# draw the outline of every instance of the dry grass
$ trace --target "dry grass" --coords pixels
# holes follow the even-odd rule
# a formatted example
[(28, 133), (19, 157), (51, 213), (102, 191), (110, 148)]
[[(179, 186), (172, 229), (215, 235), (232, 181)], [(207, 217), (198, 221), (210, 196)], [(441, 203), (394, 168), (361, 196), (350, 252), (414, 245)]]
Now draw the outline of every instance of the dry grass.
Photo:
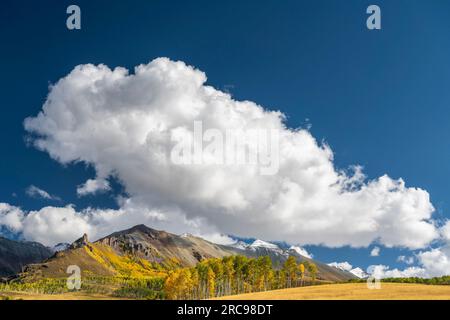
[(381, 283), (381, 289), (368, 289), (366, 283), (353, 283), (351, 284), (334, 284), (296, 288), (254, 293), (223, 297), (220, 299), (241, 300), (423, 300), (421, 299), (430, 300), (450, 300), (450, 286), (440, 285), (405, 284), (395, 283)]
[(70, 292), (61, 294), (37, 294), (25, 292), (2, 292), (0, 295), (0, 300), (7, 297), (11, 300), (119, 300), (124, 298), (117, 298), (109, 296), (104, 295), (81, 293), (83, 292), (73, 292), (75, 293)]
[[(445, 286), (413, 284), (383, 283), (381, 289), (368, 289), (366, 284), (362, 283), (356, 284), (333, 284), (278, 290), (223, 297), (219, 299), (240, 300), (325, 300), (417, 300), (421, 299), (432, 300), (450, 300), (450, 286)], [(0, 295), (0, 301), (4, 297), (8, 297), (12, 299), (35, 300), (111, 300), (122, 299), (104, 295), (89, 294), (81, 292), (58, 294), (36, 294), (24, 292), (2, 292)]]

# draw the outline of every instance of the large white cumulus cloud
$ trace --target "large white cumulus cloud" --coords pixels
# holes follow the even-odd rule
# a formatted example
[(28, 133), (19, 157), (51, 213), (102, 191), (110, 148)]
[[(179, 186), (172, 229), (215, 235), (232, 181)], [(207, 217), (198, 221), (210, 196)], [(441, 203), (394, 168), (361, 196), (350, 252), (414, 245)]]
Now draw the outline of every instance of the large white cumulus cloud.
[(53, 245), (60, 242), (72, 241), (80, 237), (83, 233), (92, 231), (88, 221), (89, 217), (78, 213), (71, 206), (63, 207), (45, 207), (37, 211), (25, 212), (20, 208), (3, 203), (0, 203), (0, 224), (17, 233), (21, 233), (25, 239), (37, 241), (49, 246)]
[[(134, 207), (147, 208), (142, 211), (143, 219), (146, 211), (163, 212), (167, 226), (170, 230), (197, 227), (203, 232), (216, 231), (270, 239), (281, 239), (301, 244), (323, 244), (329, 246), (366, 246), (375, 241), (386, 246), (424, 247), (437, 237), (438, 233), (431, 217), (434, 210), (426, 190), (408, 187), (402, 179), (396, 180), (386, 175), (367, 181), (358, 166), (351, 175), (338, 170), (333, 165), (333, 153), (327, 145), (321, 144), (306, 130), (293, 130), (285, 127), (282, 113), (269, 111), (251, 101), (235, 101), (227, 94), (205, 85), (207, 75), (181, 62), (174, 62), (165, 58), (159, 58), (147, 64), (136, 67), (133, 75), (123, 68), (110, 69), (106, 66), (81, 65), (52, 86), (42, 110), (37, 116), (25, 120), (25, 129), (33, 135), (35, 147), (49, 153), (51, 157), (64, 164), (79, 161), (92, 165), (96, 171), (98, 180), (103, 181), (113, 174), (123, 184)], [(182, 133), (192, 132), (194, 121), (202, 121), (204, 128), (216, 128), (220, 130), (275, 129), (280, 131), (279, 157), (279, 172), (274, 175), (262, 175), (251, 166), (216, 165), (177, 165), (171, 162), (168, 153), (176, 143), (172, 138)], [(95, 219), (81, 219), (79, 223), (95, 223)], [(140, 214), (135, 212), (131, 215), (138, 220)], [(113, 219), (115, 229), (119, 220)]]
[(37, 241), (48, 246), (53, 246), (58, 243), (65, 242), (70, 243), (79, 238), (85, 233), (88, 234), (91, 240), (95, 240), (120, 229), (124, 229), (139, 224), (155, 225), (163, 229), (166, 227), (166, 219), (163, 213), (152, 211), (145, 208), (133, 206), (129, 201), (124, 201), (122, 208), (116, 210), (112, 209), (99, 209), (87, 208), (78, 212), (72, 205), (61, 207), (54, 207), (52, 206), (44, 207), (39, 210), (26, 211), (18, 207), (4, 203), (0, 203), (0, 225), (6, 228), (28, 240)]
[(435, 248), (424, 252), (420, 252), (418, 255), (419, 262), (427, 271), (428, 276), (433, 276), (450, 275), (450, 243), (447, 244), (439, 248)]

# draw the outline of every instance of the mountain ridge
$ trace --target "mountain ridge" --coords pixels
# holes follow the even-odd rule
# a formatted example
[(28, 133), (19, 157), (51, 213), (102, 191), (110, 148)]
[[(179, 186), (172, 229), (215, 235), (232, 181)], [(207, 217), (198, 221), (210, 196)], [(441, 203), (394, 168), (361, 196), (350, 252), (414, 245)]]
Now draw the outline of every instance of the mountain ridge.
[(0, 236), (0, 277), (6, 277), (11, 276), (21, 271), (23, 267), (31, 263), (39, 262), (48, 258), (53, 254), (52, 250), (37, 242), (11, 240)]
[(20, 276), (27, 279), (67, 277), (67, 266), (77, 264), (85, 275), (108, 276), (122, 276), (133, 277), (150, 276), (160, 273), (175, 267), (192, 267), (202, 260), (214, 258), (221, 258), (232, 255), (241, 255), (249, 257), (269, 256), (275, 268), (280, 268), (290, 255), (294, 256), (297, 260), (316, 264), (318, 268), (318, 279), (329, 281), (345, 281), (356, 277), (351, 273), (331, 267), (323, 263), (301, 255), (294, 250), (281, 248), (275, 244), (256, 239), (252, 244), (236, 247), (217, 244), (208, 241), (202, 238), (187, 234), (179, 235), (156, 229), (140, 224), (124, 230), (118, 231), (90, 243), (86, 234), (65, 249), (57, 252), (52, 256), (40, 263), (29, 264)]

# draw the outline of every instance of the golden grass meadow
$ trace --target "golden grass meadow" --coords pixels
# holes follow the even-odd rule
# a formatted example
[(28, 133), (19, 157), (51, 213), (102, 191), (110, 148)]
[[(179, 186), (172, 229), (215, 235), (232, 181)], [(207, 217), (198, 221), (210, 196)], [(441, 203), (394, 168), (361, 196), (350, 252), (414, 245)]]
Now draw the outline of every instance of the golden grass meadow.
[(366, 283), (349, 283), (347, 284), (331, 284), (269, 291), (265, 292), (258, 292), (231, 296), (221, 297), (220, 300), (450, 300), (450, 286), (440, 285), (409, 284), (401, 283), (381, 283), (381, 289), (368, 289)]

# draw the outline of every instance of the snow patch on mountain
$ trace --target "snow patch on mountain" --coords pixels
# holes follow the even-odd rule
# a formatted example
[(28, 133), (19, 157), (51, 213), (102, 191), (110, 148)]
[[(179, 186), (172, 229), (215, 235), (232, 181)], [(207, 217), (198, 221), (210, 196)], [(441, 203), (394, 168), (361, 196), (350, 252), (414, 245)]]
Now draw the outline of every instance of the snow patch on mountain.
[(243, 241), (238, 241), (234, 243), (231, 246), (238, 249), (245, 250), (249, 247), (249, 244), (248, 244)]
[(278, 254), (281, 254), (287, 256), (294, 254), (311, 259), (313, 259), (313, 255), (306, 250), (306, 249), (299, 246), (292, 245), (283, 241), (272, 242), (268, 242), (260, 239), (248, 238), (242, 238), (235, 236), (228, 236), (235, 241), (231, 246), (238, 249), (245, 250), (254, 250), (252, 251), (261, 250), (268, 250)]
[(58, 252), (66, 250), (70, 247), (70, 244), (66, 243), (59, 243), (52, 248), (54, 252)]
[(346, 261), (342, 262), (334, 262), (327, 264), (330, 266), (339, 269), (343, 271), (346, 271), (351, 273), (359, 278), (365, 278), (368, 276), (366, 272), (365, 272), (360, 268), (359, 267), (353, 268), (353, 266), (349, 263)]
[(248, 247), (253, 248), (265, 248), (275, 250), (281, 250), (277, 245), (258, 239), (257, 239)]
[(358, 267), (356, 268), (354, 268), (349, 271), (351, 273), (359, 278), (364, 279), (362, 278), (367, 278), (368, 276), (369, 275), (360, 268)]
[(188, 233), (183, 233), (180, 235), (183, 239), (184, 238), (194, 237), (192, 234)]
[(313, 255), (307, 252), (307, 250), (301, 247), (297, 246), (291, 246), (289, 249), (304, 257), (311, 259), (313, 258)]

